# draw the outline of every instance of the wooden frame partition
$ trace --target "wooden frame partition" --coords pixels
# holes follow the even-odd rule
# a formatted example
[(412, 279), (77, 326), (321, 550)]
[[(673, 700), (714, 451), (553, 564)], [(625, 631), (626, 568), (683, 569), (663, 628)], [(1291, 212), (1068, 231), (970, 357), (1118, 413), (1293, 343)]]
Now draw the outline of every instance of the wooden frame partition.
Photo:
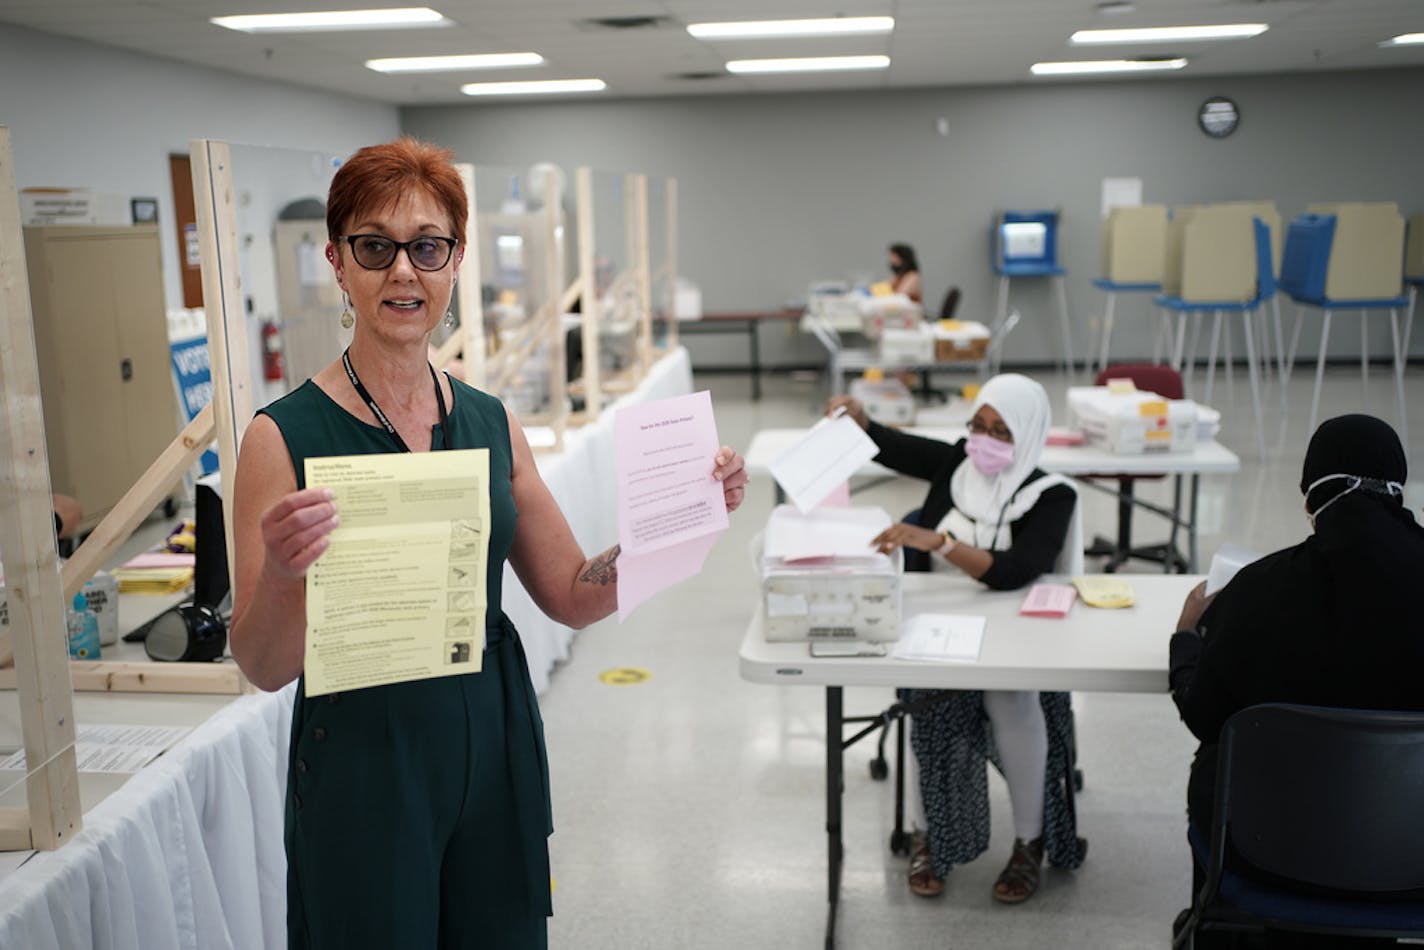
[(667, 334), (667, 348), (670, 353), (678, 347), (678, 320), (676, 312), (676, 301), (678, 270), (677, 265), (677, 179), (669, 177), (665, 182), (665, 199), (667, 258), (665, 264), (668, 271), (667, 283), (669, 298), (666, 302), (668, 323)]
[[(7, 477), (0, 478), (0, 555), (7, 565), (10, 631), (0, 638), (0, 668), (13, 658), (14, 670), (0, 670), (0, 687), (18, 690), (27, 763), (26, 809), (0, 809), (0, 850), (57, 848), (83, 827), (75, 753), (73, 690), (215, 693), (240, 693), (248, 685), (236, 666), (198, 663), (151, 664), (71, 661), (65, 643), (65, 604), (126, 540), (217, 436), (223, 470), (233, 472), (241, 433), (251, 415), (237, 261), (237, 242), (228, 150), (222, 143), (197, 140), (191, 146), (214, 382), (214, 401), (187, 425), (105, 517), (60, 571), (54, 542), (48, 468), (30, 302), (8, 129), (0, 126), (0, 387), (7, 397), (0, 425), (0, 465)], [(224, 493), (224, 512), (231, 515), (230, 493)], [(230, 532), (227, 537), (230, 571), (233, 564)]]
[(460, 314), (460, 328), (437, 351), (433, 361), (441, 370), (458, 358), (463, 361), (464, 379), (470, 385), (481, 389), (485, 388), (487, 372), (483, 306), (481, 291), (481, 270), (478, 249), (472, 247), (468, 236), (475, 228), (476, 192), (474, 166), (467, 163), (456, 163), (455, 167), (463, 181), (468, 209), (465, 253), (458, 267), (455, 292)]
[(0, 850), (54, 850), (83, 828), (75, 750), (75, 728), (68, 653), (64, 638), (65, 618), (53, 528), (49, 473), (28, 281), (9, 130), (0, 125), (0, 385), (6, 397), (0, 422), (0, 555), (6, 566), (6, 587), (24, 746), (27, 759), (26, 809), (0, 809)]

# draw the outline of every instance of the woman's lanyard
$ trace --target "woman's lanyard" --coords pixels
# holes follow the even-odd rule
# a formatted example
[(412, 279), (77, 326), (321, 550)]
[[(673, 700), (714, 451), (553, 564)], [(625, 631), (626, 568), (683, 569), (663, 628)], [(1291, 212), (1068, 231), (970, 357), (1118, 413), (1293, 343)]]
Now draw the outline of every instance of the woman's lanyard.
[[(375, 417), (391, 437), (400, 451), (408, 453), (411, 451), (388, 418), (371, 396), (358, 377), (350, 361), (349, 349), (342, 354), (342, 362), (349, 379), (357, 393), (366, 403)], [(447, 449), (452, 446), (452, 435), (450, 423), (438, 378), (433, 368), (427, 364), (435, 389), (444, 444)]]
[[(997, 542), (1002, 529), (1007, 509), (1017, 495), (1023, 488), (1025, 483), (1021, 483), (1000, 508), (998, 520), (994, 527), (994, 532), (988, 542), (989, 546), (987, 550), (993, 551), (997, 550), (994, 546)], [(979, 521), (961, 510), (955, 504), (951, 492), (949, 512), (960, 510), (960, 514), (974, 529), (974, 546), (979, 547), (978, 536)], [(947, 512), (945, 517), (949, 517)]]

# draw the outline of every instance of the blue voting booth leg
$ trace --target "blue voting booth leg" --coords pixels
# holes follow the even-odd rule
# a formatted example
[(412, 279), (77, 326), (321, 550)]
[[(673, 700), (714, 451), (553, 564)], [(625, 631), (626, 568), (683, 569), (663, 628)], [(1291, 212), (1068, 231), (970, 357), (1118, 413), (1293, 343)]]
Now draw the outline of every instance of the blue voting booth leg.
[[(1057, 301), (1062, 354), (1059, 364), (1069, 374), (1074, 370), (1065, 276), (1061, 273), (1051, 274), (1018, 274), (1000, 273), (999, 278), (995, 323), (992, 335), (997, 338), (1003, 331), (1008, 321), (1008, 305), (1011, 279), (1015, 276), (1024, 277), (1047, 276), (1053, 283)], [(999, 371), (1002, 359), (1003, 341), (999, 339), (993, 366), (995, 374)]]

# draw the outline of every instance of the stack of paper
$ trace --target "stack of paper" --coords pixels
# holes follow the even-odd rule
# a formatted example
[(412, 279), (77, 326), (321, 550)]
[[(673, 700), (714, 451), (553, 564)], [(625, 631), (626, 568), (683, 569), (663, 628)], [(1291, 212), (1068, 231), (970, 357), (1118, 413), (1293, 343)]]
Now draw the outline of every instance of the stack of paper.
[(891, 655), (897, 659), (922, 661), (976, 663), (981, 647), (987, 618), (980, 616), (937, 614), (921, 614), (911, 617), (905, 624), (901, 639), (896, 643)]
[(1135, 594), (1127, 582), (1118, 578), (1099, 576), (1082, 576), (1073, 578), (1073, 584), (1087, 605), (1102, 608), (1124, 608), (1135, 605)]
[(181, 591), (193, 582), (194, 569), (190, 567), (156, 567), (135, 569), (119, 568), (112, 572), (119, 583), (120, 594), (169, 594)]
[(775, 508), (767, 525), (763, 554), (767, 557), (792, 562), (823, 558), (871, 558), (877, 553), (871, 546), (872, 539), (891, 526), (893, 522), (885, 509), (870, 507), (823, 508), (801, 513), (788, 504)]
[[(176, 743), (191, 730), (186, 727), (80, 724), (76, 731), (75, 752), (78, 772), (135, 773)], [(0, 759), (0, 771), (27, 771), (25, 751), (20, 750)]]
[(1065, 617), (1076, 600), (1077, 592), (1073, 586), (1064, 584), (1039, 583), (1032, 586), (1020, 609), (1020, 615), (1056, 618)]

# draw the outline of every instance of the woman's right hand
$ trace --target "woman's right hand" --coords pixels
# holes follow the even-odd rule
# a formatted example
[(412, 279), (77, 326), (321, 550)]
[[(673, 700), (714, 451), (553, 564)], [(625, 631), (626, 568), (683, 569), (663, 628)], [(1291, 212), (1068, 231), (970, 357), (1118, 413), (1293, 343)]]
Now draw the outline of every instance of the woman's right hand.
[(288, 494), (271, 507), (262, 517), (261, 528), (266, 555), (266, 567), (281, 576), (290, 579), (300, 579), (328, 547), (330, 534), (340, 523), (330, 489), (310, 488)]
[(837, 396), (831, 398), (827, 405), (826, 416), (834, 415), (837, 409), (844, 408), (846, 414), (851, 418), (864, 430), (868, 429), (869, 419), (862, 404), (857, 400), (848, 396)]

